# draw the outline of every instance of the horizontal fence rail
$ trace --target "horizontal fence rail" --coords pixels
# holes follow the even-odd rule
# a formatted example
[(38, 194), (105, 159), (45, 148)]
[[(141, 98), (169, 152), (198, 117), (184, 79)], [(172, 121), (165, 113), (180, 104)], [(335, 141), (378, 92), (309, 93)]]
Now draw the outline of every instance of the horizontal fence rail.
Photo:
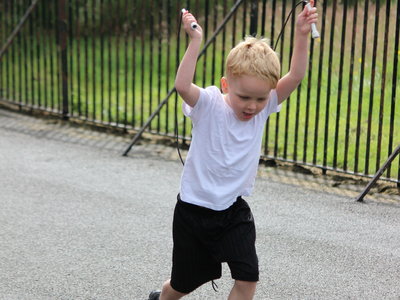
[[(180, 12), (183, 6), (195, 14), (204, 31), (204, 41), (208, 40), (238, 1), (206, 0), (179, 1), (175, 0), (151, 0), (147, 1), (127, 0), (65, 0), (49, 1), (39, 0), (32, 10), (0, 61), (0, 103), (13, 103), (24, 109), (31, 109), (50, 112), (66, 119), (72, 118), (104, 126), (138, 130), (142, 127), (173, 88), (176, 70), (189, 40), (182, 31), (178, 32)], [(309, 62), (307, 74), (300, 86), (284, 104), (280, 113), (269, 117), (264, 136), (263, 158), (280, 160), (363, 176), (372, 176), (400, 143), (399, 68), (399, 56), (400, 0), (360, 1), (318, 1), (320, 40), (310, 40)], [(243, 1), (198, 61), (194, 82), (200, 86), (217, 85), (225, 70), (225, 59), (230, 49), (246, 35), (257, 34), (268, 38), (274, 46), (283, 23), (297, 1), (285, 0)], [(190, 144), (191, 123), (180, 111), (181, 98), (173, 91), (169, 99), (150, 123), (146, 131), (158, 135), (174, 137), (177, 129), (180, 140)], [(0, 1), (0, 49), (5, 45), (33, 2), (28, 0)], [(289, 21), (276, 50), (282, 62), (282, 75), (288, 71), (294, 42), (295, 18), (302, 8), (299, 7)], [(395, 182), (400, 186), (400, 159), (396, 158), (383, 175), (384, 179)]]

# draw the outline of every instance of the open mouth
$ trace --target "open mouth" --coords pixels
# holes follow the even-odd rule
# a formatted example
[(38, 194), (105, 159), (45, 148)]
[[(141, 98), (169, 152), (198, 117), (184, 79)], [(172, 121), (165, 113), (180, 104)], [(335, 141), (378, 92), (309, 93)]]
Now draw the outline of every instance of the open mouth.
[(244, 119), (248, 119), (252, 118), (254, 114), (253, 113), (249, 113), (243, 112), (243, 117)]

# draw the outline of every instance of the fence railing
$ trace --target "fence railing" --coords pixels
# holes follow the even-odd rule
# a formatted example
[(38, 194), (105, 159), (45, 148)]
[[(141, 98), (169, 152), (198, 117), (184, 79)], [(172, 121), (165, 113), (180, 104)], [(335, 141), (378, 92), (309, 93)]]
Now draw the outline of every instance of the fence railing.
[[(122, 128), (139, 130), (145, 123), (173, 87), (176, 69), (188, 42), (183, 32), (178, 33), (179, 13), (183, 6), (195, 13), (204, 30), (204, 41), (208, 40), (234, 6), (239, 5), (221, 31), (207, 48), (198, 62), (195, 81), (200, 86), (217, 85), (224, 72), (225, 57), (231, 48), (246, 35), (255, 33), (269, 38), (273, 46), (286, 17), (297, 1), (283, 0), (244, 1), (200, 0), (185, 1), (171, 0), (162, 1), (104, 0), (67, 0), (49, 1), (39, 0), (26, 22), (0, 61), (0, 103), (11, 102), (23, 109), (32, 109), (51, 112), (65, 118), (77, 118), (87, 122)], [(374, 174), (400, 142), (399, 69), (399, 56), (400, 0), (365, 1), (357, 2), (331, 0), (317, 2), (320, 19), (318, 26), (321, 36), (317, 41), (310, 40), (310, 58), (308, 72), (300, 87), (290, 97), (279, 114), (271, 116), (266, 126), (263, 157), (319, 167), (323, 169), (367, 176)], [(179, 96), (173, 93), (146, 130), (157, 135), (174, 136), (177, 117), (179, 137), (185, 142), (190, 142), (191, 124), (181, 113)], [(26, 0), (15, 0), (0, 2), (0, 46), (5, 45), (8, 38), (33, 2)], [(290, 20), (276, 49), (281, 59), (283, 74), (288, 70), (293, 46), (295, 17), (300, 11), (299, 7)], [(383, 176), (388, 180), (400, 183), (400, 160), (396, 158)]]

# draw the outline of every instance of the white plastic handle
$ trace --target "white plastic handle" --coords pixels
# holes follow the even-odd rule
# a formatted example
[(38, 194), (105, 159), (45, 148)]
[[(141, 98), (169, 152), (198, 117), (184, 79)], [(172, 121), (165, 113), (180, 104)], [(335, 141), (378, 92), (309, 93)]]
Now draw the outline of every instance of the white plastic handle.
[[(320, 35), (316, 27), (315, 23), (312, 23), (311, 26), (312, 38), (314, 38), (315, 39), (320, 37)], [(311, 3), (307, 3), (306, 6), (309, 11), (312, 9), (311, 5), (309, 4)]]
[[(195, 30), (198, 26), (199, 25), (195, 22), (192, 22), (190, 25), (192, 30)], [(188, 11), (184, 8), (181, 10), (183, 15), (185, 13)]]

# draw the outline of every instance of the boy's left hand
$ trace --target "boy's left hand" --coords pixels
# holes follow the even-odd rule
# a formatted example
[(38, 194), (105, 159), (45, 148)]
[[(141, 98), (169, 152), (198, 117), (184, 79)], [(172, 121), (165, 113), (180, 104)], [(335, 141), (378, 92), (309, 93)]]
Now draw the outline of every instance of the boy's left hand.
[(314, 1), (312, 0), (310, 2), (312, 9), (310, 10), (305, 6), (303, 10), (298, 16), (296, 24), (296, 29), (298, 33), (306, 35), (310, 33), (311, 29), (311, 24), (313, 23), (317, 23), (318, 19), (317, 9), (314, 5)]

